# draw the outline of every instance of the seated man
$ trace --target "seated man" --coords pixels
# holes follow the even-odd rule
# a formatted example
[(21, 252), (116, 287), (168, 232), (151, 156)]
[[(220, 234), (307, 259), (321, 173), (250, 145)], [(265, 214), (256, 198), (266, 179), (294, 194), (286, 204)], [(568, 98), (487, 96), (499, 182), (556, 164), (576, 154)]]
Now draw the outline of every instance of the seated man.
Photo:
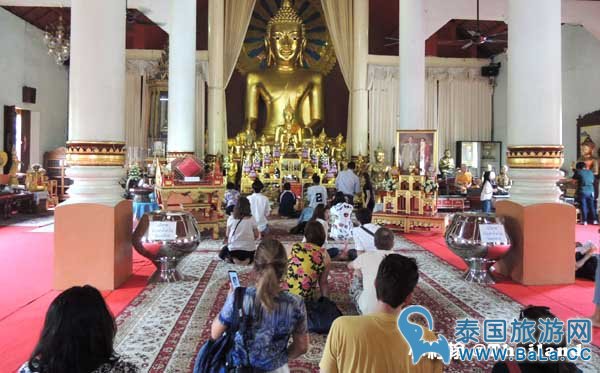
[[(397, 319), (403, 307), (410, 304), (412, 293), (418, 281), (418, 268), (415, 260), (398, 254), (389, 254), (382, 261), (378, 269), (375, 284), (377, 303), (374, 314), (359, 316), (342, 316), (335, 320), (328, 335), (320, 365), (321, 373), (411, 372), (442, 372), (442, 361), (437, 359), (421, 358), (417, 365), (413, 365), (409, 346), (400, 332), (397, 325)], [(431, 340), (432, 333), (425, 330), (425, 340)]]
[(466, 164), (462, 163), (459, 171), (456, 175), (455, 180), (455, 184), (458, 191), (462, 194), (466, 194), (468, 188), (470, 188), (473, 182), (473, 177)]
[(265, 185), (259, 180), (257, 179), (253, 182), (252, 187), (254, 193), (247, 197), (250, 202), (251, 209), (252, 215), (256, 221), (258, 227), (259, 233), (266, 234), (268, 230), (268, 221), (267, 217), (269, 216), (271, 211), (269, 199), (261, 193)]
[(299, 215), (295, 209), (296, 200), (296, 196), (294, 194), (291, 190), (291, 184), (287, 181), (283, 186), (283, 191), (280, 195), (279, 200), (279, 209), (278, 211), (280, 216), (285, 217), (293, 218), (297, 218)]
[(352, 229), (352, 234), (356, 250), (361, 251), (372, 251), (376, 250), (375, 243), (375, 234), (380, 227), (378, 224), (372, 224), (372, 212), (367, 208), (361, 208), (356, 213), (356, 217), (360, 224), (359, 226)]
[(374, 244), (377, 250), (371, 250), (359, 256), (353, 261), (348, 264), (349, 269), (354, 270), (354, 274), (350, 288), (350, 294), (359, 314), (368, 314), (374, 312), (377, 305), (377, 300), (374, 283), (378, 268), (381, 262), (394, 246), (394, 233), (389, 229), (384, 227), (377, 230), (374, 237)]
[(290, 233), (295, 234), (302, 234), (306, 223), (310, 220), (317, 205), (321, 204), (325, 205), (327, 204), (328, 196), (327, 190), (324, 186), (320, 184), (321, 180), (318, 174), (314, 173), (312, 177), (313, 184), (307, 189), (306, 194), (308, 201), (308, 206), (303, 209), (298, 220), (298, 223), (295, 227), (291, 228)]

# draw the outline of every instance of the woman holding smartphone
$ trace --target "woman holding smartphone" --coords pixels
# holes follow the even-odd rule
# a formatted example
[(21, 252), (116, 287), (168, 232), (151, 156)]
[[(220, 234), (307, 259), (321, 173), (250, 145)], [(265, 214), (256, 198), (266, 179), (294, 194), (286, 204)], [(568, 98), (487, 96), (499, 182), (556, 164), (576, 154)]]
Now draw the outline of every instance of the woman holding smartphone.
[[(256, 287), (246, 287), (243, 302), (243, 312), (251, 318), (250, 326), (243, 335), (238, 331), (235, 336), (235, 343), (232, 353), (233, 361), (236, 366), (250, 366), (264, 372), (275, 373), (289, 373), (288, 362), (304, 354), (308, 349), (309, 342), (306, 311), (302, 297), (281, 290), (280, 283), (286, 271), (288, 262), (285, 248), (278, 240), (268, 239), (261, 242), (257, 247), (254, 263), (254, 269), (257, 275)], [(230, 292), (221, 312), (213, 321), (211, 331), (211, 339), (217, 339), (226, 331), (231, 324), (234, 316), (234, 293)], [(291, 336), (292, 344), (287, 345)]]

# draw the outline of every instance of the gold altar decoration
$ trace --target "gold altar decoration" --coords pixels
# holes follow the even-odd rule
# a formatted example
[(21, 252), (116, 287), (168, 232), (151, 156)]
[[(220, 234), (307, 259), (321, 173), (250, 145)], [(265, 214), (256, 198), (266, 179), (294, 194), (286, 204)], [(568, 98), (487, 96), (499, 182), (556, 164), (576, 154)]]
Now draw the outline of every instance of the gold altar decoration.
[[(297, 11), (288, 0), (284, 0), (278, 10), (276, 3), (262, 2), (255, 11), (238, 64), (239, 70), (247, 74), (246, 81), (245, 124), (246, 138), (252, 141), (264, 135), (268, 141), (274, 140), (279, 127), (286, 122), (285, 114), (289, 110), (295, 118), (293, 133), (303, 137), (309, 137), (320, 132), (323, 127), (323, 76), (335, 63), (334, 51), (330, 43), (326, 28), (322, 20), (319, 4), (308, 0)], [(266, 118), (264, 123), (259, 123), (259, 109), (261, 100), (266, 109)], [(253, 43), (258, 43), (259, 47), (249, 51), (244, 48)], [(247, 65), (248, 58), (255, 65)]]
[(124, 142), (82, 141), (68, 141), (66, 145), (67, 149), (66, 161), (69, 166), (123, 166), (125, 163), (125, 157), (126, 151)]
[(4, 151), (0, 151), (0, 169), (1, 171), (8, 162), (8, 154)]
[(20, 167), (20, 163), (21, 163), (17, 156), (16, 149), (13, 148), (11, 154), (12, 161), (11, 166), (9, 170), (9, 180), (8, 184), (11, 185), (17, 185), (19, 184), (17, 176), (17, 174), (19, 171)]
[(510, 167), (515, 168), (550, 169), (560, 169), (564, 160), (564, 146), (560, 145), (521, 145), (519, 146), (509, 146), (507, 150), (507, 162)]
[(26, 174), (25, 182), (25, 186), (28, 191), (33, 192), (46, 191), (47, 189), (46, 172), (40, 164), (32, 164)]
[[(590, 136), (588, 134), (583, 140), (580, 145), (580, 156), (576, 161), (585, 163), (586, 169), (591, 170), (596, 177), (600, 173), (599, 160), (595, 155), (597, 146)], [(573, 161), (571, 169), (575, 170), (576, 162)]]
[(371, 179), (373, 186), (376, 190), (382, 190), (386, 189), (389, 176), (390, 167), (385, 162), (385, 151), (381, 143), (379, 143), (378, 146), (374, 152), (374, 162), (371, 166)]

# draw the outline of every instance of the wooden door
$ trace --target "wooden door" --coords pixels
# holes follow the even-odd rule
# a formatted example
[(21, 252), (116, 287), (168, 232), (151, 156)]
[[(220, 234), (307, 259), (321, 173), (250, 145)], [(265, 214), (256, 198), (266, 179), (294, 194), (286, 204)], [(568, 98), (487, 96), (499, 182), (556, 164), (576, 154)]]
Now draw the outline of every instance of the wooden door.
[(12, 151), (16, 143), (16, 113), (15, 106), (4, 106), (4, 126), (3, 130), (4, 140), (3, 149), (8, 155), (8, 161), (4, 168), (3, 173), (7, 175), (9, 171), (12, 164)]
[(21, 162), (21, 167), (20, 172), (25, 172), (29, 169), (30, 163), (31, 123), (31, 112), (28, 110), (21, 110), (21, 154), (18, 155)]

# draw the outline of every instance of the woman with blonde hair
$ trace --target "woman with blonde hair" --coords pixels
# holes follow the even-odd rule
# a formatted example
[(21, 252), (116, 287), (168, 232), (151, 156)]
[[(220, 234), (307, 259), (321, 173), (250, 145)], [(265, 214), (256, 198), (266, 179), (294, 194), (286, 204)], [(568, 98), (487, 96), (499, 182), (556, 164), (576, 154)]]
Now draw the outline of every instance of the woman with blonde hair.
[[(282, 290), (280, 285), (287, 268), (288, 262), (285, 247), (276, 239), (266, 239), (259, 244), (254, 257), (254, 270), (257, 276), (256, 287), (249, 287), (245, 289), (242, 308), (244, 316), (249, 318), (248, 327), (243, 334), (238, 330), (235, 335), (235, 344), (232, 351), (232, 360), (236, 366), (249, 366), (264, 372), (279, 373), (289, 373), (288, 360), (292, 360), (304, 354), (308, 349), (308, 338), (306, 310), (302, 298)], [(219, 315), (214, 319), (211, 330), (211, 337), (214, 341), (221, 336), (232, 323), (234, 316), (234, 293), (231, 291)], [(291, 336), (292, 342), (288, 347), (288, 341)]]

